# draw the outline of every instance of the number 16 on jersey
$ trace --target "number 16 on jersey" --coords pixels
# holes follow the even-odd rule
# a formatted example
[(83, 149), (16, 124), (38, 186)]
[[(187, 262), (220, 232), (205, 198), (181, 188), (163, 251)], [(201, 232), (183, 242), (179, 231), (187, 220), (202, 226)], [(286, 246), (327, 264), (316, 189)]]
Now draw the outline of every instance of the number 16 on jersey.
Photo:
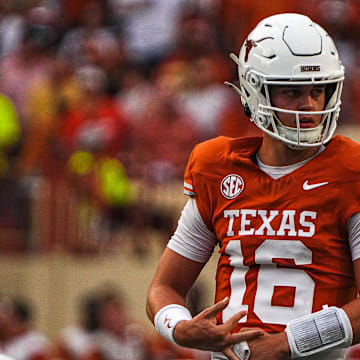
[[(255, 262), (259, 267), (256, 290), (254, 297), (254, 304), (253, 310), (256, 316), (264, 323), (286, 325), (289, 321), (312, 312), (315, 283), (305, 270), (293, 268), (281, 268), (273, 263), (273, 258), (292, 259), (296, 265), (306, 265), (312, 263), (312, 253), (300, 240), (278, 240), (266, 239), (255, 251)], [(246, 290), (246, 283), (245, 278), (250, 268), (244, 265), (244, 259), (241, 247), (241, 240), (231, 240), (226, 247), (225, 252), (229, 257), (230, 265), (234, 268), (230, 278), (230, 282), (231, 292), (229, 304), (223, 312), (223, 322), (225, 322), (233, 315), (242, 310), (248, 310), (248, 305), (243, 304), (244, 297)], [(285, 306), (276, 306), (272, 305), (272, 298), (275, 290), (275, 286), (283, 286), (295, 288), (295, 294), (293, 306), (289, 307)], [(246, 322), (248, 318), (244, 317), (239, 322)]]

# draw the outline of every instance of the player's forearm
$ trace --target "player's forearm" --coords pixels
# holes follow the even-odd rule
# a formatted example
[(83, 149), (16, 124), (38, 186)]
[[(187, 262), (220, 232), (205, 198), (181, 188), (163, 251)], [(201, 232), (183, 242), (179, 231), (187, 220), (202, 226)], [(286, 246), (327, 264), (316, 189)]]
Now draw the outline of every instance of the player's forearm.
[(155, 314), (162, 308), (170, 304), (177, 304), (185, 306), (186, 296), (191, 287), (192, 287), (204, 264), (196, 262), (186, 258), (167, 248), (166, 248), (160, 259), (159, 263), (148, 292), (147, 301), (147, 311), (149, 318), (153, 321)]
[(350, 320), (353, 332), (353, 344), (357, 344), (360, 343), (360, 298), (357, 298), (348, 303), (344, 306), (343, 307), (344, 310), (347, 314)]
[(162, 285), (152, 285), (148, 291), (146, 307), (146, 311), (149, 318), (153, 323), (154, 317), (157, 312), (162, 308), (167, 305), (172, 304), (177, 304), (185, 306), (185, 297), (181, 295), (172, 288), (168, 286)]

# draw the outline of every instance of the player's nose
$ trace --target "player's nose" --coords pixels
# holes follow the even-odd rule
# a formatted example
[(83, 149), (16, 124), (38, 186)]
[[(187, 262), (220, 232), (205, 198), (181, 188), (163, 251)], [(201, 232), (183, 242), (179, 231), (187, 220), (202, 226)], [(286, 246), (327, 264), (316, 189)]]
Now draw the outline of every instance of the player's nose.
[(310, 91), (304, 91), (299, 98), (298, 105), (299, 103), (299, 110), (304, 111), (315, 111), (317, 107), (317, 102), (315, 98), (312, 95)]

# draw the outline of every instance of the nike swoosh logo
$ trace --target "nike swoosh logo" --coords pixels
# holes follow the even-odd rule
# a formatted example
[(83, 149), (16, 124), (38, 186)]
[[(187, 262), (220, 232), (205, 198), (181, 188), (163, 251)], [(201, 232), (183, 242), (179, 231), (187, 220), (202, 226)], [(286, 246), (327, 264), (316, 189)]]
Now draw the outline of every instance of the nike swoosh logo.
[(306, 180), (303, 185), (303, 190), (311, 190), (328, 184), (328, 182), (323, 182), (319, 183), (311, 184), (308, 183), (308, 180)]

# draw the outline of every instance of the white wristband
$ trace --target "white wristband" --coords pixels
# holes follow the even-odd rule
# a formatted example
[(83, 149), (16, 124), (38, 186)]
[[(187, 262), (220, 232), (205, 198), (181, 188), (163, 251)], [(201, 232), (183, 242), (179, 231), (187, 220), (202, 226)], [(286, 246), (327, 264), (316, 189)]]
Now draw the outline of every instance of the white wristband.
[(289, 322), (285, 330), (287, 335), (291, 353), (291, 358), (295, 358), (304, 357), (327, 350), (341, 348), (345, 348), (351, 346), (353, 336), (351, 324), (347, 315), (343, 309), (334, 306), (330, 307), (324, 306), (323, 310), (295, 319)]
[(168, 340), (176, 344), (174, 337), (174, 331), (176, 326), (180, 321), (187, 320), (191, 320), (192, 318), (190, 311), (185, 307), (178, 304), (170, 304), (160, 309), (156, 314), (154, 318), (154, 324), (156, 329), (159, 333), (161, 335)]

